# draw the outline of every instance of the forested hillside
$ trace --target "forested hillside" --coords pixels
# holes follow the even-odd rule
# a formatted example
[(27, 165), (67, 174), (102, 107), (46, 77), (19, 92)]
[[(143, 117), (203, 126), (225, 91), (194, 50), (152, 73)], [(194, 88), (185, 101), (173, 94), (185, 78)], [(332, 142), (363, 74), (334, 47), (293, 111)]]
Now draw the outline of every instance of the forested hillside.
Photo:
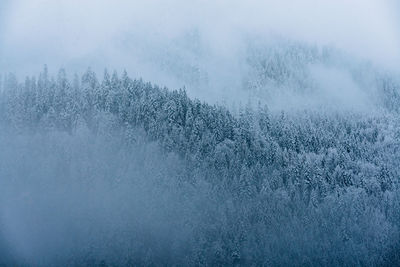
[[(0, 165), (1, 186), (10, 190), (24, 179), (37, 186), (39, 194), (50, 194), (45, 190), (58, 190), (64, 183), (74, 188), (60, 200), (54, 195), (54, 201), (68, 207), (78, 221), (95, 232), (80, 230), (80, 242), (64, 244), (68, 253), (45, 250), (57, 238), (50, 233), (38, 251), (19, 256), (18, 246), (5, 249), (8, 263), (18, 258), (21, 264), (46, 264), (57, 263), (123, 265), (278, 265), (400, 265), (400, 165), (400, 151), (399, 86), (389, 77), (380, 78), (380, 107), (368, 113), (302, 110), (296, 113), (272, 111), (262, 104), (241, 106), (235, 111), (222, 105), (210, 105), (188, 97), (184, 89), (172, 90), (130, 78), (125, 71), (122, 75), (105, 73), (100, 81), (90, 69), (80, 77), (69, 80), (65, 71), (61, 69), (56, 78), (50, 77), (46, 68), (39, 76), (19, 82), (13, 74), (4, 77), (0, 96), (1, 146), (0, 159), (8, 163)], [(96, 209), (101, 218), (125, 233), (115, 233), (105, 225), (90, 221), (91, 212), (74, 214), (76, 206), (69, 201), (77, 195), (87, 211)], [(96, 185), (99, 181), (121, 189), (92, 198), (75, 188), (90, 188), (89, 178)], [(284, 71), (279, 78), (270, 76), (276, 72), (269, 70), (270, 78), (277, 81), (297, 78)], [(37, 199), (21, 200), (20, 192), (13, 196), (17, 203), (35, 205)], [(33, 157), (35, 164), (31, 165), (24, 163), (25, 157)], [(150, 195), (142, 197), (139, 188), (145, 188)], [(45, 186), (53, 179), (57, 179), (59, 185)], [(29, 144), (21, 148), (18, 144), (22, 139)], [(124, 195), (116, 200), (114, 194)], [(261, 62), (264, 69), (270, 67)], [(50, 161), (49, 154), (56, 158)]]

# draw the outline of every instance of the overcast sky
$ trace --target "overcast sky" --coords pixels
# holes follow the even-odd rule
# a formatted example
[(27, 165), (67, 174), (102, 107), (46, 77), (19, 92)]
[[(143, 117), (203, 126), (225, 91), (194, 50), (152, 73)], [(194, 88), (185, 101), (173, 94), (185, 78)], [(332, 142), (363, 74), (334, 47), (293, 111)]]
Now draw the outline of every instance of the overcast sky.
[[(12, 71), (22, 74), (36, 74), (46, 62), (52, 70), (56, 70), (60, 67), (66, 67), (69, 72), (80, 71), (90, 66), (99, 71), (106, 67), (120, 70), (126, 68), (130, 74), (171, 86), (185, 86), (185, 74), (191, 67), (201, 65), (203, 70), (215, 87), (232, 87), (239, 82), (229, 76), (233, 73), (240, 73), (241, 67), (240, 55), (243, 51), (245, 42), (251, 37), (260, 37), (268, 40), (277, 36), (320, 46), (330, 45), (349, 53), (389, 68), (399, 67), (400, 57), (400, 44), (398, 8), (394, 0), (281, 0), (277, 1), (261, 0), (149, 0), (143, 1), (131, 0), (0, 0), (0, 34), (0, 72)], [(172, 69), (175, 75), (170, 75)]]

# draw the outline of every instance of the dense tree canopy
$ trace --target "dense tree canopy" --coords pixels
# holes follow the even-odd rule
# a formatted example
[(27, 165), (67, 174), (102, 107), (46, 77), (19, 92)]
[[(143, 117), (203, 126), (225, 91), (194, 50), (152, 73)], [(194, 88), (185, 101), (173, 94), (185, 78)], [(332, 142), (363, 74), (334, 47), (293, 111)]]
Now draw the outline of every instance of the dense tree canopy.
[[(184, 89), (170, 91), (140, 80), (132, 80), (125, 71), (120, 78), (116, 72), (111, 75), (105, 70), (103, 81), (98, 81), (94, 72), (89, 69), (80, 80), (76, 75), (72, 83), (68, 78), (65, 71), (61, 69), (56, 79), (50, 77), (46, 68), (37, 78), (27, 78), (24, 83), (19, 83), (13, 74), (4, 77), (0, 97), (0, 124), (14, 133), (57, 131), (65, 132), (73, 136), (78, 129), (85, 127), (95, 135), (103, 134), (102, 124), (114, 119), (124, 133), (126, 143), (135, 142), (136, 131), (143, 131), (148, 142), (156, 142), (165, 154), (172, 153), (185, 163), (184, 180), (195, 187), (201, 182), (209, 184), (216, 206), (204, 212), (213, 212), (218, 216), (200, 228), (186, 264), (265, 264), (284, 265), (295, 262), (300, 265), (362, 265), (399, 263), (400, 235), (400, 190), (399, 186), (400, 168), (400, 123), (398, 111), (398, 86), (388, 78), (382, 78), (383, 98), (386, 104), (380, 111), (366, 114), (303, 111), (298, 114), (270, 112), (267, 106), (249, 104), (234, 112), (221, 105), (210, 105), (188, 97)], [(281, 72), (282, 80), (289, 73)]]

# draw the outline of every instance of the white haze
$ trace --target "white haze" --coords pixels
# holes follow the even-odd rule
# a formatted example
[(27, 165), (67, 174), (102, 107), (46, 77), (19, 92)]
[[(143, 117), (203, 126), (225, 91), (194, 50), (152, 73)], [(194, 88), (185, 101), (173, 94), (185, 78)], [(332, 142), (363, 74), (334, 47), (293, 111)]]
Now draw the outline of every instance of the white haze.
[[(9, 262), (22, 266), (42, 266), (83, 265), (84, 259), (91, 258), (101, 258), (113, 262), (118, 266), (124, 266), (125, 257), (133, 256), (139, 257), (141, 244), (155, 242), (161, 250), (153, 252), (160, 257), (164, 252), (175, 258), (172, 251), (184, 251), (184, 244), (194, 234), (189, 232), (185, 223), (191, 219), (194, 223), (202, 221), (200, 213), (195, 207), (200, 201), (204, 207), (207, 202), (192, 186), (179, 183), (179, 178), (184, 169), (182, 162), (175, 154), (164, 155), (156, 144), (146, 142), (140, 133), (135, 134), (135, 141), (128, 146), (120, 130), (113, 130), (113, 137), (100, 133), (96, 136), (83, 126), (73, 136), (60, 132), (53, 132), (45, 134), (11, 136), (4, 127), (0, 133), (0, 163), (0, 236), (0, 263)], [(111, 123), (103, 126), (118, 128)], [(184, 199), (180, 190), (186, 194)], [(73, 263), (76, 259), (80, 264)]]
[[(121, 70), (126, 69), (133, 76), (173, 88), (186, 87), (190, 95), (208, 101), (247, 102), (250, 93), (242, 88), (248, 73), (252, 71), (247, 64), (248, 44), (258, 39), (267, 44), (276, 39), (288, 40), (318, 47), (332, 46), (356, 58), (370, 61), (374, 64), (389, 69), (395, 69), (400, 61), (400, 43), (396, 1), (364, 0), (348, 0), (327, 1), (305, 0), (264, 1), (258, 0), (239, 1), (217, 0), (209, 1), (159, 0), (139, 1), (117, 0), (21, 0), (9, 1), (1, 0), (0, 72), (15, 72), (21, 75), (35, 75), (46, 62), (54, 73), (60, 67), (65, 67), (70, 73), (84, 71), (89, 65), (100, 74), (104, 68)], [(360, 89), (351, 81), (340, 81), (340, 92), (330, 90), (333, 86), (326, 87), (313, 96), (292, 97), (278, 96), (271, 103), (280, 103), (286, 99), (291, 101), (280, 104), (279, 108), (286, 107), (292, 102), (299, 104), (315, 103), (314, 98), (324, 106), (324, 96), (336, 100), (337, 106), (354, 107), (345, 103), (350, 99), (358, 100), (357, 107), (369, 106), (369, 102), (361, 102), (366, 96), (356, 94)], [(324, 70), (324, 75), (349, 71), (345, 70)], [(316, 84), (325, 84), (332, 81), (318, 79)], [(349, 73), (343, 73), (341, 77), (348, 77)]]

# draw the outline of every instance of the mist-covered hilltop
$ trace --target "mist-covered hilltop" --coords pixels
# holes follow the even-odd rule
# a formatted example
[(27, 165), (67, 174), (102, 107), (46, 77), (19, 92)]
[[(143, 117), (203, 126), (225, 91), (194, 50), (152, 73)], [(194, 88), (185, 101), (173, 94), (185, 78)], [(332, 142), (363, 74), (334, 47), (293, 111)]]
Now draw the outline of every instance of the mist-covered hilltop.
[(244, 90), (248, 90), (253, 97), (259, 101), (264, 101), (271, 109), (276, 110), (296, 111), (304, 109), (321, 110), (328, 110), (338, 112), (356, 112), (367, 113), (376, 111), (383, 108), (395, 109), (399, 100), (398, 79), (396, 74), (376, 66), (369, 62), (361, 60), (342, 51), (327, 46), (323, 47), (308, 45), (304, 43), (289, 41), (278, 40), (268, 43), (258, 42), (250, 42), (247, 51), (246, 62), (249, 67), (243, 85)]
[[(377, 75), (371, 87), (361, 87), (368, 75), (356, 70), (352, 72), (351, 80), (370, 98), (369, 88), (377, 98), (371, 99), (371, 110), (352, 108), (339, 109), (312, 107), (297, 108), (297, 113), (268, 108), (268, 101), (241, 106), (234, 110), (221, 105), (211, 105), (189, 97), (185, 90), (171, 90), (130, 78), (125, 71), (122, 75), (105, 73), (100, 80), (91, 69), (69, 81), (63, 69), (53, 79), (46, 69), (38, 76), (19, 82), (12, 73), (4, 78), (0, 99), (0, 147), (0, 194), (0, 244), (5, 264), (46, 265), (345, 265), (399, 265), (400, 233), (399, 149), (400, 127), (398, 108), (398, 84), (392, 76)], [(289, 89), (293, 96), (298, 92), (311, 97), (326, 85), (315, 84), (309, 62), (324, 65), (315, 77), (336, 65), (317, 51), (295, 46), (293, 55), (284, 51), (268, 55), (256, 55), (250, 63), (258, 72), (248, 88), (267, 97), (271, 90)], [(364, 101), (356, 94), (349, 103)]]

